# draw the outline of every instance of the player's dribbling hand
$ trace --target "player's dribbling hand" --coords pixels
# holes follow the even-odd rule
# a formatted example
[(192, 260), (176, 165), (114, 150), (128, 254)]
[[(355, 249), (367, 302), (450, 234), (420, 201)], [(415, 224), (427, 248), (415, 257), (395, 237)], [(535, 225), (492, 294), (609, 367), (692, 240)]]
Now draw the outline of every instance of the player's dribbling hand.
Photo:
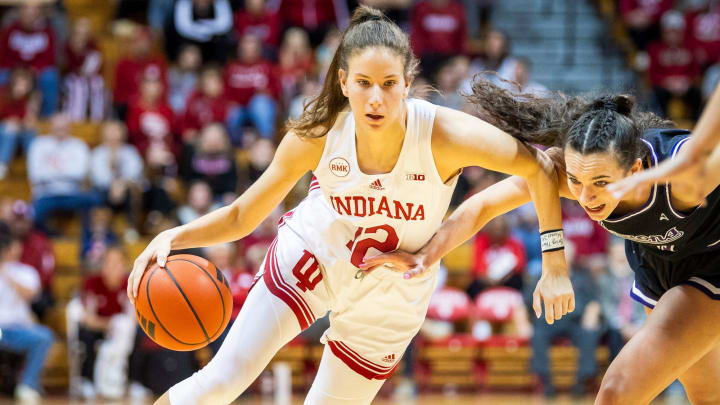
[(547, 324), (553, 324), (555, 320), (559, 320), (562, 316), (575, 310), (575, 302), (574, 293), (570, 279), (567, 274), (562, 274), (544, 273), (538, 282), (533, 294), (533, 308), (538, 319), (542, 314), (542, 305), (544, 302), (545, 316)]
[(359, 268), (367, 273), (371, 272), (380, 266), (385, 265), (397, 272), (403, 272), (406, 280), (423, 274), (428, 270), (428, 266), (423, 265), (423, 256), (415, 255), (399, 250), (392, 252), (365, 258)]
[(131, 302), (135, 301), (142, 276), (149, 266), (157, 262), (161, 266), (165, 265), (171, 250), (172, 234), (167, 231), (160, 233), (153, 239), (139, 256), (134, 260), (133, 269), (128, 277), (127, 294)]

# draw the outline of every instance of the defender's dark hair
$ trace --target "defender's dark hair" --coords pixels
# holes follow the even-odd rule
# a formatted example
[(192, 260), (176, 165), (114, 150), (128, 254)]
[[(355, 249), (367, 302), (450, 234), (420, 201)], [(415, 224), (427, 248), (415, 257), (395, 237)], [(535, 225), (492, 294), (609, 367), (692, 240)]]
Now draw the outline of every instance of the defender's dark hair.
[(299, 137), (322, 137), (332, 128), (339, 113), (347, 107), (348, 102), (341, 90), (338, 71), (341, 68), (347, 71), (349, 58), (366, 48), (376, 46), (386, 47), (402, 57), (406, 80), (412, 80), (416, 72), (418, 62), (412, 52), (407, 35), (393, 22), (386, 17), (381, 11), (367, 6), (360, 6), (354, 12), (348, 28), (342, 33), (342, 38), (329, 67), (321, 93), (316, 97), (306, 104), (303, 112), (299, 119), (289, 122), (287, 126), (288, 130), (293, 130)]
[(644, 130), (650, 128), (665, 128), (675, 126), (672, 121), (665, 120), (652, 113), (637, 111), (634, 107), (635, 102), (632, 96), (624, 94), (591, 98), (587, 96), (572, 96), (559, 92), (550, 92), (546, 95), (520, 94), (500, 87), (477, 75), (472, 86), (472, 94), (467, 95), (468, 100), (478, 107), (480, 117), (517, 138), (526, 142), (548, 146), (568, 146), (583, 154), (608, 151), (613, 153), (621, 167), (629, 169), (637, 158), (645, 158), (647, 151), (641, 140)]

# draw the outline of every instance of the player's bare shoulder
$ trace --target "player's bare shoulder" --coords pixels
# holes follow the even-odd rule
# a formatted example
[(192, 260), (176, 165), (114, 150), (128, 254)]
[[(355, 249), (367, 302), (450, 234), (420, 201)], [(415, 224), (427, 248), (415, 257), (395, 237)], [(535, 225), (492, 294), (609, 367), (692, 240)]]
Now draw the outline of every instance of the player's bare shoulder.
[(437, 147), (441, 148), (454, 145), (459, 137), (462, 137), (465, 132), (464, 125), (470, 123), (467, 118), (474, 118), (466, 113), (442, 106), (436, 106), (436, 111), (433, 126), (433, 148)]
[(485, 126), (492, 129), (485, 121), (464, 112), (441, 106), (437, 106), (433, 125), (431, 146), (433, 155), (438, 171), (442, 178), (448, 178), (462, 168), (473, 164), (474, 159), (472, 155), (481, 151), (477, 142), (473, 138), (472, 134), (478, 131), (483, 131)]
[(302, 172), (315, 169), (320, 161), (325, 146), (326, 136), (322, 136), (321, 132), (311, 133), (310, 136), (301, 136), (291, 130), (287, 132), (281, 141), (277, 151), (275, 160), (280, 160), (281, 164), (293, 167), (297, 170)]

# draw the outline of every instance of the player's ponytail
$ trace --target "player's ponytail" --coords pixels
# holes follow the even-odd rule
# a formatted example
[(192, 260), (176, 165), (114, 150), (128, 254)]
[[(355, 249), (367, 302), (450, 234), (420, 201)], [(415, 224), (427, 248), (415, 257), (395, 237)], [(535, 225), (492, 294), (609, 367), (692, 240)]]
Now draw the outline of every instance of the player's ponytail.
[(393, 51), (403, 59), (406, 80), (411, 81), (416, 73), (418, 62), (412, 53), (407, 35), (403, 33), (397, 25), (390, 20), (379, 10), (365, 6), (360, 6), (355, 11), (331, 62), (320, 94), (305, 105), (302, 115), (296, 120), (288, 122), (288, 129), (294, 131), (299, 137), (322, 137), (332, 128), (339, 113), (348, 106), (348, 100), (342, 93), (338, 71), (341, 68), (348, 72), (348, 60), (350, 56), (368, 47), (375, 46), (383, 46)]
[(543, 95), (525, 94), (511, 91), (496, 85), (485, 78), (476, 78), (473, 83), (472, 93), (466, 96), (477, 108), (480, 117), (517, 138), (526, 142), (548, 146), (569, 146), (583, 154), (598, 152), (612, 151), (623, 168), (630, 168), (637, 157), (643, 157), (646, 151), (640, 139), (644, 130), (648, 128), (660, 128), (674, 126), (671, 121), (664, 120), (652, 113), (634, 111), (634, 97), (627, 95), (616, 95), (591, 98), (587, 96), (572, 96), (559, 92), (549, 92)]

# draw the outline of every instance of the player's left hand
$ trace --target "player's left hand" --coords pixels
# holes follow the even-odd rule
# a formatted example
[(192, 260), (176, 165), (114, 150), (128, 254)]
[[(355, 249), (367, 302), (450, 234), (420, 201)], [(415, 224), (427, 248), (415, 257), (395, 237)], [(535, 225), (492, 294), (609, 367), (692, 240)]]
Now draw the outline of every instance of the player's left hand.
[(359, 268), (369, 273), (378, 267), (384, 265), (395, 271), (404, 273), (404, 278), (408, 279), (422, 275), (429, 270), (429, 266), (423, 265), (423, 257), (419, 255), (414, 255), (404, 251), (399, 250), (392, 252), (365, 258)]

